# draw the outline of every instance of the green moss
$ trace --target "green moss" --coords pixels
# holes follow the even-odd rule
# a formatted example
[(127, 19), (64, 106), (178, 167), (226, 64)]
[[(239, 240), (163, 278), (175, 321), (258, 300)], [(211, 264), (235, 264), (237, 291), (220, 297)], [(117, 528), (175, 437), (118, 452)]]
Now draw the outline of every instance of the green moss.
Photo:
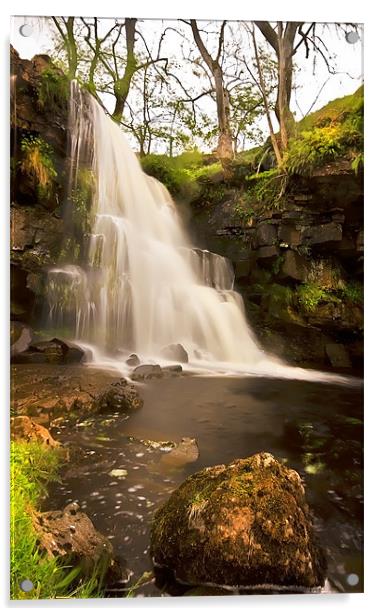
[(45, 109), (47, 107), (53, 112), (55, 108), (59, 108), (67, 104), (67, 102), (69, 95), (69, 80), (66, 75), (53, 66), (45, 69), (41, 72), (40, 81), (37, 88), (37, 99), (38, 105), (41, 109)]
[(92, 220), (92, 202), (95, 189), (95, 180), (92, 170), (87, 168), (83, 168), (79, 170), (77, 180), (76, 187), (72, 189), (68, 199), (71, 206), (71, 219), (74, 225), (74, 229), (81, 238), (85, 232), (86, 233), (90, 231)]

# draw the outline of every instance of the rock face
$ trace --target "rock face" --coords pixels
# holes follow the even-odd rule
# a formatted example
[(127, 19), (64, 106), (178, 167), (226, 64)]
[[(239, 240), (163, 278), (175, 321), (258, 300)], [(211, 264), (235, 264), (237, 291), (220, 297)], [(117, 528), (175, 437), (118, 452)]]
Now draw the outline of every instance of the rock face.
[(177, 361), (181, 363), (186, 363), (189, 361), (188, 354), (183, 345), (179, 344), (171, 344), (161, 349), (162, 356), (168, 359), (173, 361)]
[(92, 406), (93, 411), (101, 413), (126, 412), (137, 410), (143, 407), (143, 401), (136, 388), (132, 385), (127, 383), (126, 379), (122, 379), (121, 381), (114, 383), (97, 396)]
[(78, 346), (55, 338), (48, 341), (35, 342), (22, 352), (15, 354), (12, 358), (13, 363), (26, 363), (31, 364), (50, 363), (56, 364), (73, 363), (79, 363), (84, 357), (84, 351)]
[(21, 322), (13, 321), (11, 324), (11, 356), (21, 353), (27, 349), (32, 339), (32, 331), (30, 327)]
[(260, 453), (246, 459), (236, 460), (230, 464), (207, 468), (189, 477), (156, 513), (151, 534), (151, 553), (155, 566), (170, 568), (179, 581), (192, 585), (212, 584), (244, 587), (260, 585), (309, 588), (323, 586), (326, 570), (325, 559), (314, 539), (312, 523), (301, 479), (297, 473), (281, 464), (268, 453)]
[(21, 440), (29, 442), (34, 441), (56, 449), (60, 444), (54, 440), (49, 431), (44, 427), (34, 422), (27, 416), (11, 417), (11, 439), (17, 441)]
[(106, 571), (112, 563), (113, 550), (109, 540), (96, 530), (90, 519), (85, 513), (81, 512), (78, 504), (73, 503), (66, 506), (63, 511), (51, 511), (35, 514), (33, 521), (35, 529), (39, 537), (39, 549), (51, 557), (69, 558), (71, 564), (80, 564), (84, 574), (90, 574), (95, 567), (101, 564)]

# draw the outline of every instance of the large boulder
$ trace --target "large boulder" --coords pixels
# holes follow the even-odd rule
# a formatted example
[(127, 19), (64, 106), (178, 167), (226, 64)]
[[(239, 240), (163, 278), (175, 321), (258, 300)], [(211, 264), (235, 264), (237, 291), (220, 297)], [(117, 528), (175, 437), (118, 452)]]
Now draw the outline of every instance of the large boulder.
[(27, 416), (11, 417), (11, 436), (12, 440), (17, 441), (36, 442), (41, 443), (49, 447), (56, 448), (61, 445), (53, 439), (48, 429), (37, 423)]
[(326, 572), (325, 559), (314, 538), (312, 522), (301, 479), (297, 472), (288, 468), (279, 462), (269, 453), (260, 453), (248, 458), (236, 460), (230, 464), (206, 468), (188, 478), (156, 513), (151, 531), (151, 553), (155, 566), (169, 569), (177, 579), (190, 585), (236, 586), (240, 587), (261, 585), (310, 588), (323, 586)]

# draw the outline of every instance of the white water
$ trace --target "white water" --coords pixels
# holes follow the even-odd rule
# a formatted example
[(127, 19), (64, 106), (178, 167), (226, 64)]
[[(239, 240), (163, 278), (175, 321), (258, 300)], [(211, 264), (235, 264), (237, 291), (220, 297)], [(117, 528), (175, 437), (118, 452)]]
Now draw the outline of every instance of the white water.
[(319, 380), (329, 378), (325, 374), (287, 367), (277, 360), (268, 357), (259, 346), (246, 320), (242, 298), (233, 288), (233, 274), (230, 263), (221, 256), (191, 247), (170, 194), (162, 184), (143, 173), (137, 158), (130, 148), (125, 134), (103, 111), (96, 101), (73, 84), (70, 115), (71, 147), (70, 187), (75, 189), (81, 161), (88, 159), (93, 143), (92, 166), (96, 187), (92, 209), (92, 227), (84, 261), (80, 266), (69, 264), (51, 269), (49, 273), (48, 294), (50, 324), (55, 327), (72, 326), (74, 338), (91, 351), (94, 362), (126, 371), (125, 359), (134, 351), (145, 361), (162, 361), (162, 347), (181, 343), (189, 355), (189, 367), (198, 371), (211, 369), (217, 373), (239, 373)]

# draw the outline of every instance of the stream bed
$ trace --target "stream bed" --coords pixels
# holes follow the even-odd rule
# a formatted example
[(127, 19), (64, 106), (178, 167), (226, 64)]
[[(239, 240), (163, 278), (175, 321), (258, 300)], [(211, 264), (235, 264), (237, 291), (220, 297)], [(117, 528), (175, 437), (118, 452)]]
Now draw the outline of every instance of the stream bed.
[[(313, 510), (318, 538), (327, 552), (329, 584), (335, 592), (362, 592), (363, 586), (363, 388), (358, 382), (352, 386), (284, 379), (183, 376), (154, 381), (140, 387), (145, 406), (129, 416), (115, 414), (97, 416), (73, 425), (64, 424), (51, 432), (64, 444), (84, 449), (84, 456), (71, 464), (59, 484), (54, 486), (44, 508), (59, 509), (72, 502), (78, 502), (90, 517), (98, 530), (111, 539), (116, 557), (124, 564), (124, 574), (120, 584), (120, 593), (136, 584), (144, 573), (152, 570), (149, 554), (150, 526), (156, 509), (187, 476), (207, 466), (225, 463), (263, 451), (268, 451), (299, 472), (305, 482), (307, 499)], [(199, 458), (191, 463), (172, 465), (167, 460), (168, 447), (157, 443), (164, 441), (179, 442), (183, 436), (195, 438), (199, 448)], [(158, 596), (164, 593), (151, 581), (142, 584), (135, 594), (146, 596)]]

